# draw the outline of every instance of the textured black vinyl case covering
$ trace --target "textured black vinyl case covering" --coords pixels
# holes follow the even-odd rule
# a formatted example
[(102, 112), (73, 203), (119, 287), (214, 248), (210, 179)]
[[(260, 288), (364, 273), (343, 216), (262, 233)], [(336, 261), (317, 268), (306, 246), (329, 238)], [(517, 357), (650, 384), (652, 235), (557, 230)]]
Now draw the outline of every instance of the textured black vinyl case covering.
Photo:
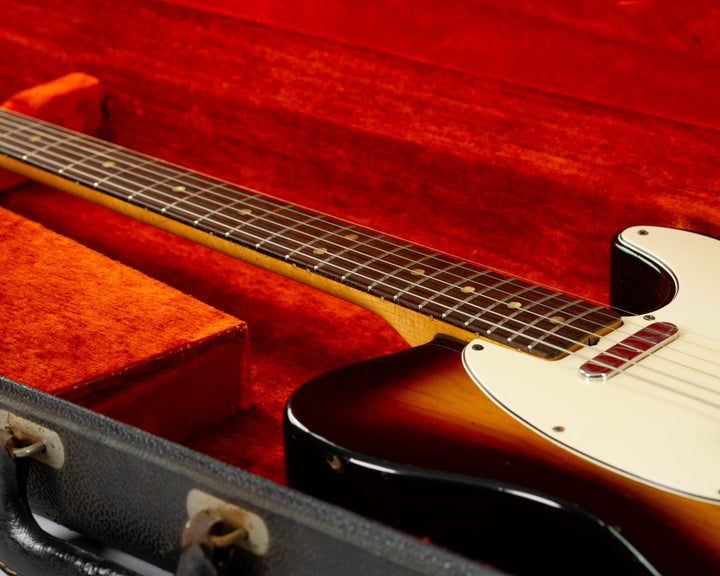
[(59, 470), (38, 461), (31, 462), (28, 478), (28, 496), (32, 511), (108, 546), (112, 546), (171, 571), (175, 570), (180, 552), (182, 531), (188, 520), (187, 501), (190, 491), (200, 491), (261, 516), (267, 527), (269, 542), (267, 553), (261, 556), (245, 553), (234, 562), (244, 574), (282, 575), (457, 574), (497, 574), (493, 570), (391, 529), (262, 478), (0, 376), (0, 409), (49, 429), (59, 436), (65, 450), (65, 462)]

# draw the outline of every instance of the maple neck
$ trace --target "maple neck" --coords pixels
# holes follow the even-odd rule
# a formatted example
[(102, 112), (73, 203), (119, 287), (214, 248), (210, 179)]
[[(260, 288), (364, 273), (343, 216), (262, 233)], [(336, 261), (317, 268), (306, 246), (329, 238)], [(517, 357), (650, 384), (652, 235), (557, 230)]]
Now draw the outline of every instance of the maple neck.
[[(72, 191), (88, 190), (193, 229), (195, 239), (198, 233), (224, 242), (204, 241), (216, 247), (229, 243), (331, 281), (326, 283), (308, 282), (364, 305), (369, 296), (386, 307), (396, 307), (416, 313), (437, 325), (436, 332), (443, 333), (446, 325), (470, 338), (479, 335), (548, 359), (557, 358), (619, 324), (619, 316), (603, 307), (541, 287), (318, 213), (252, 191), (109, 143), (0, 108), (0, 165), (43, 180)], [(386, 319), (398, 314), (385, 312)], [(157, 225), (159, 219), (146, 218)]]

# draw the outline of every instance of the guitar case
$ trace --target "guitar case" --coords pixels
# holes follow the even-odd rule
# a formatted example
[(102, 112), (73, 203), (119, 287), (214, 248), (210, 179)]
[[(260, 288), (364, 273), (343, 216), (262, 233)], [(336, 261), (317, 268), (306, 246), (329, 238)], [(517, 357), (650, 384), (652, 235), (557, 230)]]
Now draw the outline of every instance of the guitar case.
[[(633, 5), (590, 16), (564, 0), (549, 7), (469, 2), (366, 2), (219, 2), (210, 7), (196, 0), (77, 0), (29, 0), (0, 7), (0, 97), (8, 106), (131, 148), (452, 254), (596, 301), (608, 302), (608, 247), (616, 231), (642, 222), (720, 236), (720, 219), (713, 182), (720, 181), (716, 67), (700, 38), (713, 27), (711, 7), (649, 15)], [(20, 250), (1, 250), (0, 295), (7, 306), (0, 314), (0, 568), (9, 575), (126, 575), (134, 572), (99, 552), (110, 546), (176, 575), (409, 575), (658, 573), (638, 551), (601, 518), (569, 502), (525, 487), (378, 460), (365, 469), (339, 447), (335, 456), (347, 466), (342, 499), (326, 492), (336, 460), (315, 450), (300, 433), (292, 439), (313, 458), (294, 462), (288, 479), (281, 442), (284, 403), (302, 383), (346, 365), (396, 353), (423, 356), (375, 314), (49, 187), (1, 173), (0, 232), (11, 238), (22, 226), (35, 255), (24, 262), (34, 289), (17, 288)], [(54, 285), (36, 263), (58, 260), (65, 254), (66, 283)], [(37, 517), (48, 519), (82, 535), (74, 544), (49, 533)], [(394, 521), (388, 504), (412, 511), (412, 524)], [(92, 278), (92, 299), (77, 289), (79, 269)], [(347, 493), (381, 506), (355, 513)], [(92, 316), (77, 323), (62, 316), (69, 307)], [(140, 306), (162, 300), (171, 314)], [(152, 278), (117, 271), (112, 260)], [(48, 81), (76, 71), (59, 88)], [(117, 305), (136, 288), (137, 302)], [(47, 293), (61, 304), (48, 312)], [(60, 237), (103, 257), (90, 256)]]

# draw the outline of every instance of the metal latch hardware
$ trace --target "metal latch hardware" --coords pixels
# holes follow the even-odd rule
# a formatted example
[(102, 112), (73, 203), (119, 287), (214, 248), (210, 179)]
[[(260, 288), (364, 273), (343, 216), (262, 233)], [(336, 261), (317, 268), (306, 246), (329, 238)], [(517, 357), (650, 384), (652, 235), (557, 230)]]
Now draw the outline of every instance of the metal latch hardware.
[(57, 433), (43, 426), (0, 408), (0, 428), (9, 432), (13, 438), (13, 446), (9, 447), (14, 458), (27, 458), (31, 457), (56, 469), (62, 468), (65, 462), (65, 452), (63, 444)]

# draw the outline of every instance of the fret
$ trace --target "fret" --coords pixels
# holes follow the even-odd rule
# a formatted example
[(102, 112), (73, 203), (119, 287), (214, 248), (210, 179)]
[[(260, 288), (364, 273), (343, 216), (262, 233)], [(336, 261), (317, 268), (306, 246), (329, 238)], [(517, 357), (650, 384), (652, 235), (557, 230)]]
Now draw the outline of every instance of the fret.
[[(62, 165), (62, 161), (48, 157), (63, 158), (55, 154), (47, 154), (43, 157), (32, 157), (42, 149), (46, 149), (58, 143), (58, 139), (39, 134), (37, 130), (33, 130), (32, 127), (21, 127), (0, 136), (0, 145), (9, 152), (11, 156), (28, 163), (48, 170), (54, 172)], [(68, 140), (74, 138), (68, 137)]]
[[(304, 221), (295, 219), (291, 221), (292, 223), (276, 231), (256, 246), (257, 249), (263, 244), (276, 240), (281, 240), (285, 239), (297, 245), (305, 244), (309, 239), (314, 238), (312, 234), (302, 230), (302, 226), (307, 226), (321, 219), (322, 215), (314, 215), (309, 214), (302, 216), (308, 219)], [(291, 247), (284, 257), (287, 260), (290, 254), (297, 251), (297, 247)]]
[[(531, 300), (525, 305), (515, 307), (515, 310), (506, 315), (505, 319), (498, 323), (497, 328), (503, 328), (509, 320), (516, 320), (523, 326), (519, 334), (512, 334), (506, 338), (509, 343), (514, 340), (520, 342), (518, 339), (526, 338), (531, 340), (533, 337), (528, 333), (541, 321), (549, 317), (542, 312), (538, 312), (535, 308), (542, 307), (549, 307), (545, 304), (563, 295), (559, 293), (549, 291), (540, 287), (532, 286), (528, 292), (539, 293), (543, 296), (538, 299)], [(549, 309), (555, 310), (553, 307)]]
[[(324, 216), (308, 218), (311, 214), (309, 213), (303, 216), (307, 219), (299, 221), (287, 234), (297, 242), (297, 246), (287, 252), (284, 258), (295, 265), (300, 265), (312, 270), (316, 270), (336, 254), (348, 246), (348, 241), (342, 242), (342, 237), (339, 233), (353, 228), (345, 223), (341, 223)], [(331, 268), (326, 268), (324, 274), (332, 278)]]
[[(374, 235), (369, 235), (364, 231), (358, 230), (358, 233), (352, 233), (347, 236), (352, 243), (339, 251), (333, 254), (323, 262), (314, 267), (314, 271), (334, 276), (340, 278), (340, 281), (345, 281), (345, 275), (348, 270), (348, 266), (343, 266), (342, 263), (348, 260), (348, 256), (356, 253), (360, 253), (370, 244), (378, 238)], [(338, 261), (339, 265), (335, 265), (334, 261)]]
[[(57, 139), (54, 141), (49, 142), (39, 148), (37, 148), (33, 151), (27, 155), (23, 156), (23, 160), (31, 160), (37, 155), (43, 153), (48, 154), (46, 153), (52, 152), (52, 149), (57, 146), (67, 146), (69, 143), (80, 139), (80, 135), (75, 135), (62, 139)], [(44, 139), (39, 142), (43, 143), (47, 141)]]
[[(369, 292), (373, 290), (384, 297), (390, 297), (393, 295), (382, 285), (378, 284), (378, 281), (392, 271), (397, 269), (397, 258), (392, 258), (404, 251), (410, 250), (414, 247), (407, 245), (397, 245), (383, 238), (377, 238), (364, 246), (369, 258), (360, 260), (357, 265), (343, 275), (342, 280), (352, 284), (357, 283)], [(382, 247), (372, 245), (382, 243), (389, 245)], [(359, 277), (363, 280), (358, 282)], [(351, 279), (355, 275), (355, 280)]]
[(199, 195), (197, 201), (205, 205), (206, 211), (200, 220), (211, 218), (216, 221), (221, 221), (230, 227), (237, 225), (239, 220), (235, 217), (231, 217), (223, 214), (221, 210), (225, 209), (232, 210), (236, 205), (250, 198), (251, 194), (239, 188), (230, 188), (227, 183), (221, 182), (217, 182), (208, 188), (204, 189), (201, 195)]
[[(197, 225), (198, 221), (217, 206), (211, 202), (212, 189), (207, 190), (189, 179), (185, 173), (174, 173), (167, 169), (163, 172), (168, 176), (160, 180), (136, 193), (163, 202), (163, 206), (160, 210), (160, 214), (173, 218), (179, 217), (191, 219), (193, 225)], [(129, 177), (135, 177), (134, 171)], [(158, 168), (153, 167), (153, 173)], [(142, 170), (147, 173), (147, 169)]]
[[(485, 333), (490, 334), (492, 331), (503, 328), (503, 324), (515, 318), (523, 309), (526, 304), (531, 304), (534, 302), (523, 295), (533, 291), (535, 287), (531, 285), (527, 285), (524, 287), (520, 286), (517, 292), (509, 293), (487, 309), (487, 312), (493, 313), (497, 310), (504, 318), (493, 327)], [(497, 309), (503, 306), (507, 309), (501, 312)], [(508, 309), (513, 311), (508, 314)]]
[[(323, 216), (323, 232), (320, 236), (316, 236), (309, 242), (288, 253), (285, 257), (286, 260), (294, 262), (308, 255), (303, 251), (310, 250), (316, 256), (332, 255), (335, 252), (349, 247), (348, 243), (343, 243), (343, 237), (346, 241), (350, 235), (357, 238), (357, 234), (350, 234), (355, 229), (355, 225), (341, 224)], [(322, 264), (312, 264), (313, 270), (317, 270)], [(328, 226), (336, 227), (333, 229), (328, 229)]]
[[(209, 206), (207, 211), (197, 223), (198, 225), (207, 219), (211, 219), (216, 222), (219, 222), (228, 227), (226, 237), (239, 222), (238, 218), (232, 212), (238, 204), (245, 200), (241, 198), (234, 198), (228, 201), (227, 196), (217, 192), (215, 189), (203, 195), (203, 199), (215, 206)], [(219, 204), (224, 198), (225, 204)]]
[(372, 268), (370, 264), (381, 260), (393, 250), (399, 250), (405, 247), (398, 247), (395, 243), (383, 236), (371, 234), (364, 230), (358, 229), (357, 234), (352, 232), (351, 237), (358, 236), (357, 242), (353, 239), (354, 243), (336, 253), (332, 254), (322, 263), (316, 266), (315, 270), (328, 275), (331, 269), (332, 275), (336, 277), (342, 282), (365, 290), (369, 283), (373, 281), (384, 273)]
[(544, 358), (557, 358), (621, 324), (620, 316), (601, 307), (543, 288), (381, 235), (361, 227), (324, 216), (122, 148), (8, 111), (0, 109), (0, 150), (5, 155), (27, 163), (83, 186), (132, 204), (308, 270), (466, 330)]
[(323, 225), (326, 232), (319, 236), (315, 235), (312, 239), (304, 244), (288, 255), (288, 259), (293, 262), (307, 267), (324, 276), (341, 281), (343, 276), (360, 261), (367, 245), (376, 240), (376, 236), (370, 235), (355, 226), (342, 222), (327, 219)]
[[(486, 328), (484, 334), (498, 341), (510, 344), (514, 342), (519, 347), (530, 343), (527, 331), (535, 320), (542, 318), (542, 314), (535, 310), (544, 301), (551, 299), (554, 295), (535, 286), (522, 283), (517, 289), (486, 308), (482, 314), (482, 320), (490, 320), (492, 324), (489, 328)], [(540, 300), (533, 300), (529, 295), (537, 292), (545, 294)]]
[[(420, 309), (421, 304), (427, 304), (428, 300), (438, 291), (447, 288), (447, 283), (437, 278), (444, 272), (451, 268), (457, 267), (457, 263), (448, 262), (446, 257), (434, 253), (430, 253), (422, 258), (417, 258), (392, 274), (381, 280), (389, 290), (394, 292), (391, 297), (393, 301), (398, 302), (409, 307)], [(457, 281), (456, 276), (452, 280)]]
[[(493, 271), (486, 271), (477, 276), (487, 278), (496, 281), (491, 285), (479, 284), (480, 288), (476, 286), (477, 282), (463, 283), (462, 287), (457, 286), (459, 291), (463, 291), (468, 294), (466, 299), (458, 302), (445, 310), (441, 316), (444, 319), (449, 317), (456, 312), (462, 307), (467, 305), (473, 302), (484, 294), (491, 290), (502, 286), (512, 281), (513, 279), (499, 274)], [(466, 321), (465, 325), (467, 328), (468, 324)]]
[(25, 124), (18, 122), (17, 118), (7, 116), (4, 109), (0, 108), (1, 115), (0, 116), (0, 129), (8, 130), (0, 134), (0, 141), (6, 140), (7, 142), (12, 141), (8, 138), (14, 134), (30, 127)]
[[(410, 274), (420, 277), (425, 274), (425, 269), (420, 267), (424, 262), (435, 256), (433, 253), (422, 258), (414, 263), (414, 266), (411, 271), (406, 268), (406, 262), (402, 262), (402, 266), (395, 268), (394, 266), (391, 270), (367, 287), (367, 291), (371, 291), (380, 285), (385, 289), (383, 291), (391, 292), (396, 283), (407, 284), (408, 280), (404, 281), (401, 276)], [(399, 251), (395, 252), (395, 255), (401, 258), (405, 258), (401, 255), (403, 251), (414, 251), (413, 246), (408, 246)], [(395, 294), (391, 298), (395, 300)]]
[[(466, 314), (470, 317), (462, 323), (464, 327), (476, 333), (483, 333), (487, 336), (493, 336), (497, 339), (503, 339), (502, 334), (493, 334), (494, 329), (500, 321), (504, 319), (505, 315), (501, 312), (497, 311), (496, 306), (497, 302), (506, 298), (508, 294), (506, 290), (499, 290), (514, 284), (520, 282), (513, 278), (506, 278), (496, 283), (491, 285), (480, 291), (475, 293), (473, 297), (461, 306), (455, 313)], [(472, 315), (473, 309), (468, 312), (465, 310), (470, 307), (481, 310)], [(510, 330), (516, 329), (514, 326)], [(514, 296), (513, 292), (510, 297)]]
[[(417, 310), (423, 312), (432, 317), (439, 316), (446, 310), (457, 302), (457, 298), (449, 293), (459, 291), (458, 284), (467, 284), (467, 271), (476, 270), (474, 267), (468, 270), (469, 263), (457, 261), (443, 269), (439, 269), (424, 282), (424, 286), (428, 288), (430, 293), (425, 299), (416, 305)], [(488, 273), (487, 270), (472, 273), (469, 278), (477, 278)], [(464, 298), (468, 295), (461, 293)]]
[[(293, 208), (289, 205), (277, 205), (260, 213), (250, 212), (247, 220), (241, 221), (226, 234), (227, 238), (241, 239), (251, 245), (254, 249), (277, 256), (283, 251), (281, 247), (285, 239), (279, 236), (286, 227), (287, 218), (283, 218), (283, 212)], [(252, 210), (248, 207), (252, 202), (246, 202), (238, 212), (242, 215), (242, 210)], [(275, 242), (267, 242), (271, 236), (279, 237)], [(257, 198), (260, 204), (264, 203), (263, 199)]]
[(599, 306), (591, 305), (581, 300), (576, 300), (563, 310), (568, 313), (569, 319), (561, 315), (555, 315), (547, 319), (553, 324), (544, 329), (540, 335), (532, 339), (525, 347), (529, 351), (552, 358), (557, 358), (582, 344), (601, 327), (607, 324), (588, 321), (582, 322), (588, 317), (599, 312), (604, 313), (605, 309)]
[[(478, 280), (489, 275), (493, 272), (487, 269), (480, 269), (480, 271), (475, 272), (468, 277), (464, 278), (464, 274), (453, 275), (453, 279), (448, 279), (445, 286), (430, 297), (419, 308), (423, 309), (434, 316), (439, 316), (444, 319), (454, 310), (461, 306), (464, 301), (472, 298), (472, 296), (477, 289)], [(468, 272), (477, 270), (477, 268), (466, 263), (459, 263), (457, 266), (462, 269), (469, 269)], [(460, 296), (466, 300), (459, 301)], [(462, 280), (458, 282), (458, 278), (462, 278)]]
[[(272, 209), (258, 213), (249, 207), (259, 201), (267, 203), (266, 200), (259, 196), (243, 204), (236, 208), (236, 212), (246, 220), (236, 224), (232, 230), (226, 234), (228, 238), (244, 242), (256, 249), (273, 255), (288, 260), (288, 255), (296, 252), (312, 241), (317, 239), (317, 227), (310, 226), (312, 222), (320, 221), (322, 217), (301, 211), (293, 205), (288, 204), (283, 205), (276, 202), (262, 207)], [(317, 264), (318, 259), (314, 258), (311, 265)]]

